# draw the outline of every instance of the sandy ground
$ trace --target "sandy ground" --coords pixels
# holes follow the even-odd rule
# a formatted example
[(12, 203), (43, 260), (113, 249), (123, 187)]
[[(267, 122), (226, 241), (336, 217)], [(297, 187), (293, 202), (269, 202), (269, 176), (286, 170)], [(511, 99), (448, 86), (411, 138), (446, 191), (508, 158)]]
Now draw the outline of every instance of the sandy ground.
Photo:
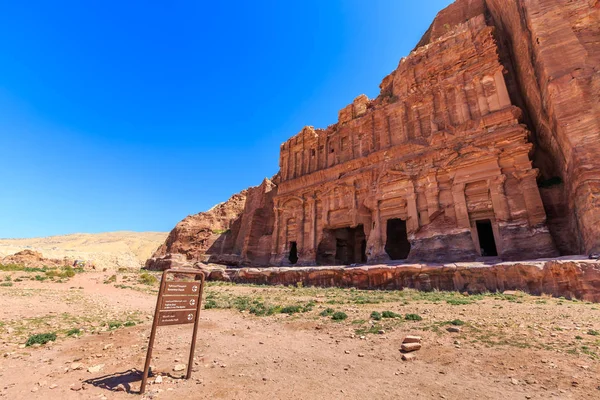
[[(152, 365), (155, 380), (160, 373), (163, 383), (149, 385), (143, 398), (174, 399), (396, 399), (600, 399), (600, 305), (524, 294), (464, 296), (457, 293), (421, 293), (413, 291), (369, 292), (347, 289), (327, 289), (208, 284), (205, 291), (205, 304), (213, 308), (202, 310), (192, 380), (183, 380), (173, 367), (186, 363), (191, 335), (191, 325), (159, 328)], [(0, 399), (130, 399), (138, 391), (158, 284), (139, 284), (140, 274), (84, 272), (63, 283), (35, 280), (34, 273), (0, 271), (0, 322)], [(416, 361), (401, 361), (400, 343), (408, 333), (423, 336), (423, 348), (416, 352)], [(23, 347), (30, 334), (57, 332), (57, 341), (37, 347)], [(403, 318), (370, 319), (373, 311), (393, 311)], [(326, 315), (328, 310), (344, 312), (348, 318), (339, 322)], [(302, 311), (290, 315), (278, 312), (292, 304)], [(447, 332), (451, 320), (459, 324), (460, 333)], [(422, 321), (405, 320), (405, 314), (418, 314)], [(66, 336), (72, 328), (84, 329), (79, 336)]]
[(100, 268), (117, 269), (121, 267), (128, 268), (139, 268), (165, 240), (169, 233), (163, 232), (135, 232), (121, 231), (93, 234), (74, 234), (39, 238), (17, 239), (0, 239), (0, 258), (27, 249), (38, 251), (46, 258), (58, 259), (67, 258), (85, 260), (94, 264)]

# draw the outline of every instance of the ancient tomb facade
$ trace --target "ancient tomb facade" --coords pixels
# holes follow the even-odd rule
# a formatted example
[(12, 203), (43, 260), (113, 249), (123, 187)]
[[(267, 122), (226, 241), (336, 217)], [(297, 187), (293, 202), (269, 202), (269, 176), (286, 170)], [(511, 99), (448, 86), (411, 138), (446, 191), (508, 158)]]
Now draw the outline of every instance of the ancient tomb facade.
[(326, 129), (305, 128), (281, 146), (279, 184), (273, 201), (274, 215), (270, 263), (276, 265), (333, 265), (378, 262), (394, 260), (444, 261), (473, 259), (482, 256), (498, 256), (504, 259), (527, 259), (558, 255), (546, 224), (546, 215), (536, 180), (539, 171), (532, 167), (530, 133), (521, 122), (522, 111), (511, 102), (492, 29), (481, 15), (455, 27), (452, 31), (417, 49), (401, 61), (398, 69), (383, 80), (380, 95), (372, 101), (363, 95), (339, 112), (338, 122)]

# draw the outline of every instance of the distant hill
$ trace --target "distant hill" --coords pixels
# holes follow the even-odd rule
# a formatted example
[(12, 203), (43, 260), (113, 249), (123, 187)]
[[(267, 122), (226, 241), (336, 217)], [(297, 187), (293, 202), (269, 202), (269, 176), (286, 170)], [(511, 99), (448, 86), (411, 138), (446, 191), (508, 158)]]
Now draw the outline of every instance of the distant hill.
[(168, 234), (167, 232), (141, 232), (119, 231), (94, 234), (73, 234), (57, 236), (21, 239), (0, 239), (0, 258), (13, 254), (26, 249), (33, 250), (41, 253), (45, 258), (56, 259), (66, 258), (84, 260), (88, 263), (92, 263), (98, 268), (116, 269), (120, 267), (137, 268), (141, 266), (165, 240)]

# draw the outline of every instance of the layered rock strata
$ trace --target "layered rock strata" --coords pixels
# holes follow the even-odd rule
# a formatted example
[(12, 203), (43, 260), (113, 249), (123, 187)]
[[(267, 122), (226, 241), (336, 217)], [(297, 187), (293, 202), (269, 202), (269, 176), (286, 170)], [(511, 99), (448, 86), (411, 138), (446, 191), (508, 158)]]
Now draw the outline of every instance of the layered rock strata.
[(480, 263), (459, 263), (432, 265), (422, 264), (380, 265), (353, 267), (288, 267), (221, 269), (207, 270), (208, 280), (265, 285), (298, 285), (324, 287), (341, 287), (374, 290), (412, 288), (425, 291), (438, 290), (456, 291), (472, 293), (501, 292), (508, 290), (518, 290), (537, 295), (546, 294), (558, 297), (574, 298), (589, 301), (600, 302), (600, 263), (597, 261), (566, 257), (561, 259), (498, 263), (493, 265)]
[(374, 263), (396, 260), (443, 262), (493, 257), (511, 261), (600, 251), (600, 150), (600, 3), (596, 0), (459, 0), (440, 12), (417, 46), (381, 84), (380, 96), (371, 100), (362, 94), (338, 113), (338, 122), (323, 130), (308, 126), (281, 146), (279, 176), (241, 194), (233, 211), (214, 218), (210, 211), (182, 220), (147, 266), (151, 268), (166, 267), (180, 257), (184, 262), (209, 261), (241, 265), (328, 265)]

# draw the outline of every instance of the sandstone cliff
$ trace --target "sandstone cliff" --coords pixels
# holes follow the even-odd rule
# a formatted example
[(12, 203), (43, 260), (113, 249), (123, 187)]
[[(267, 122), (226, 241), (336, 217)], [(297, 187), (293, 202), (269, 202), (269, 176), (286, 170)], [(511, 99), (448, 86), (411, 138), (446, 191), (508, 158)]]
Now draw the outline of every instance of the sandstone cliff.
[(600, 251), (600, 58), (600, 2), (596, 0), (458, 0), (439, 13), (412, 53), (401, 60), (396, 70), (382, 80), (380, 95), (372, 101), (362, 94), (338, 113), (338, 122), (325, 129), (307, 127), (280, 146), (280, 173), (209, 211), (192, 216), (179, 223), (146, 266), (157, 269), (203, 261), (245, 266), (374, 263), (396, 259), (435, 261), (464, 260), (493, 255), (512, 260)]
[(276, 175), (272, 180), (265, 178), (261, 185), (247, 189), (233, 196), (228, 200), (215, 206), (208, 211), (189, 216), (177, 224), (165, 241), (146, 263), (146, 268), (161, 270), (177, 266), (192, 265), (197, 262), (221, 263), (231, 265), (266, 265), (270, 256), (270, 239), (272, 231), (273, 196), (276, 192)]

